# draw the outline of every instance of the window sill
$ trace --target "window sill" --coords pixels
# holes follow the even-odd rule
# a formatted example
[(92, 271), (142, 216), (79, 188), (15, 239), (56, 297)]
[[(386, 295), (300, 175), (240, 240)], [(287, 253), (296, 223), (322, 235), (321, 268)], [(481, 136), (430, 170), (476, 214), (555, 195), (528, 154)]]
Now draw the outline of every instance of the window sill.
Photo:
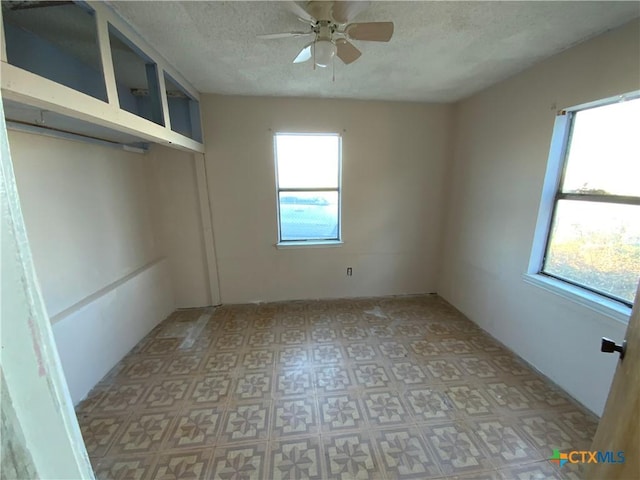
[(615, 301), (581, 288), (544, 275), (527, 273), (523, 275), (523, 280), (528, 283), (560, 296), (624, 324), (628, 324), (631, 313), (631, 308), (619, 302)]
[(338, 247), (342, 246), (345, 242), (338, 240), (330, 240), (326, 241), (285, 241), (275, 244), (276, 249), (282, 249), (309, 248)]

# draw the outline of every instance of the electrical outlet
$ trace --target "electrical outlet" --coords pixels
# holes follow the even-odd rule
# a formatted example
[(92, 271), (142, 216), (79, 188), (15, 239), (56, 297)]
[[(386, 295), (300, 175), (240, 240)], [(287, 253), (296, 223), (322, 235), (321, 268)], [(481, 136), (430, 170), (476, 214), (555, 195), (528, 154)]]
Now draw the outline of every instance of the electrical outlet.
[(352, 276), (352, 267), (347, 267), (347, 276)]

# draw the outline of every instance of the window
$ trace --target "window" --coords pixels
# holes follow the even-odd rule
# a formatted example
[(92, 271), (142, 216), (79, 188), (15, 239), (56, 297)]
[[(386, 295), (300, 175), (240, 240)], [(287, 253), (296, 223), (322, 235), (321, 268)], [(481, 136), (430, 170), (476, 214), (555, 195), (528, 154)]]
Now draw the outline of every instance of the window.
[(640, 137), (637, 130), (640, 123), (640, 98), (634, 94), (573, 108), (561, 113), (556, 121), (545, 188), (552, 184), (551, 199), (544, 213), (544, 193), (541, 211), (545, 233), (544, 248), (537, 259), (537, 272), (630, 306), (633, 302), (640, 274)]
[(336, 243), (340, 241), (340, 210), (341, 194), (340, 190), (341, 168), (341, 137), (337, 134), (293, 134), (277, 133), (274, 139), (275, 147), (279, 244)]

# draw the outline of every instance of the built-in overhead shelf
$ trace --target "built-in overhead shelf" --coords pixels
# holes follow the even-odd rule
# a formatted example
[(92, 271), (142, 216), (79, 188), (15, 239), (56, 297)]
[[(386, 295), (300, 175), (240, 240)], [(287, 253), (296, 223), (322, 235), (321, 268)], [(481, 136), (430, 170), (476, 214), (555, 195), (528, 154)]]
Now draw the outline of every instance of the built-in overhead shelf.
[(148, 143), (160, 143), (195, 152), (203, 152), (202, 133), (198, 92), (121, 18), (103, 2), (86, 2), (10, 1), (2, 0), (1, 86), (6, 119), (16, 125), (24, 125), (139, 147)]

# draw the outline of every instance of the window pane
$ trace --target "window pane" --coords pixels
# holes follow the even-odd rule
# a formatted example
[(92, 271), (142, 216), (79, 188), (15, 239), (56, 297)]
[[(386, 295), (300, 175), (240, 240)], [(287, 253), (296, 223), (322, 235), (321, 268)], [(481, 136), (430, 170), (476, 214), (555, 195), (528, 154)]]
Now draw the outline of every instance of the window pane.
[(557, 205), (551, 238), (544, 267), (545, 272), (632, 303), (640, 275), (640, 206), (598, 203), (582, 201), (560, 200)]
[(563, 187), (563, 191), (569, 193), (586, 193), (640, 196), (640, 136), (637, 129), (640, 124), (640, 98), (581, 111), (575, 114)]
[(281, 240), (319, 240), (338, 239), (338, 191), (324, 192), (279, 192), (280, 224)]
[(339, 145), (340, 137), (336, 135), (298, 135), (279, 134), (275, 135), (278, 172), (278, 188), (338, 188), (339, 174)]

